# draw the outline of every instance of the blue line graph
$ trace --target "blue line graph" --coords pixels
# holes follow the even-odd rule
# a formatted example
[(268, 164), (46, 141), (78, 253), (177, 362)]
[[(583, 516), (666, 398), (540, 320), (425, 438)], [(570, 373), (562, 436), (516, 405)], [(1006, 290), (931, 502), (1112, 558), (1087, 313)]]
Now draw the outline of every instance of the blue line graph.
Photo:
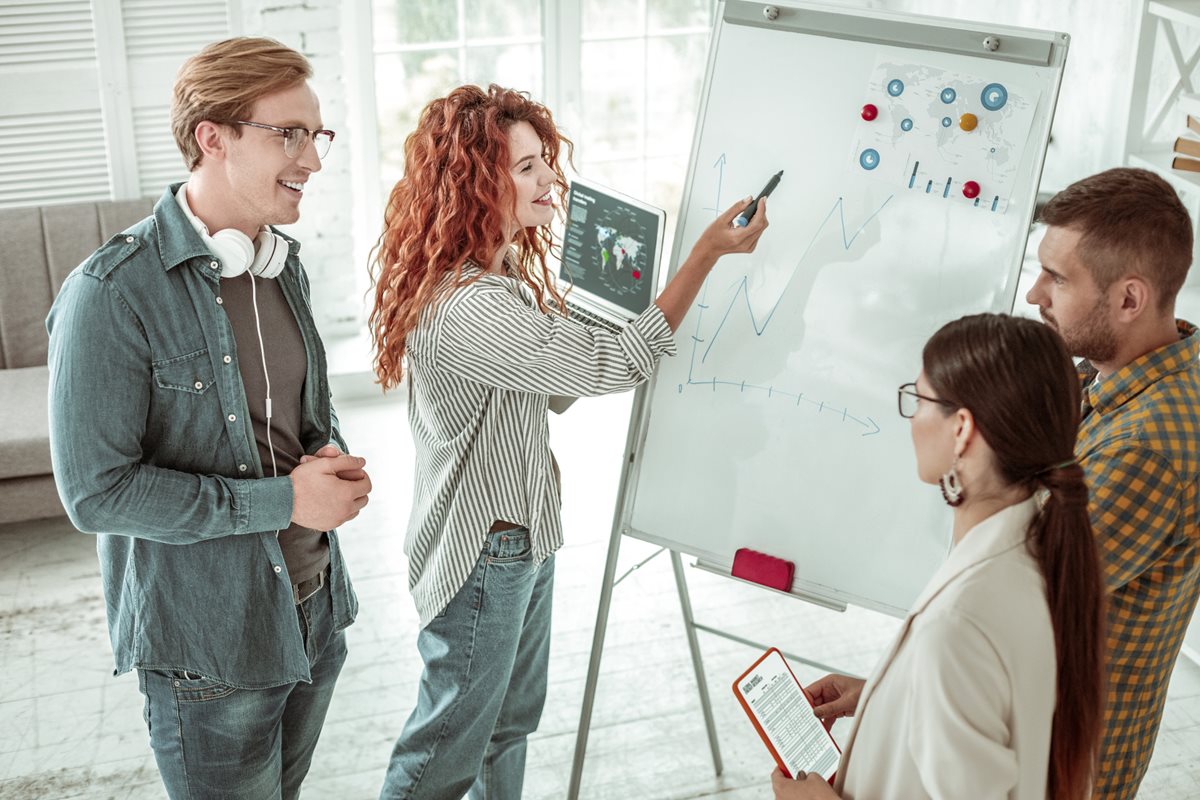
[[(760, 326), (750, 302), (748, 283), (750, 276), (744, 276), (739, 283), (722, 319), (708, 344), (701, 361), (706, 360), (740, 295), (745, 301), (746, 309), (757, 336), (762, 336), (786, 294), (786, 286)], [(817, 229), (809, 243), (797, 261), (794, 271), (800, 267), (834, 213), (838, 213), (843, 249), (847, 251), (869, 223), (887, 206), (894, 195), (889, 195), (882, 205), (877, 209), (848, 238), (844, 212), (844, 202), (842, 197), (838, 197), (830, 211)]]
[[(749, 275), (737, 282), (732, 296), (709, 339), (700, 336), (705, 314), (711, 307), (707, 300), (709, 280), (705, 281), (697, 305), (695, 332), (691, 336), (692, 344), (687, 381), (689, 387), (709, 387), (714, 393), (718, 386), (737, 388), (741, 393), (758, 391), (765, 392), (768, 398), (791, 399), (797, 407), (807, 407), (819, 414), (827, 414), (839, 421), (856, 423), (864, 428), (863, 437), (877, 434), (881, 428), (871, 417), (860, 418), (849, 413), (849, 408), (839, 408), (825, 400), (807, 397), (804, 392), (791, 392), (772, 385), (766, 386), (735, 380), (696, 377), (697, 357), (701, 345), (706, 345), (700, 358), (701, 365), (705, 362), (740, 298), (745, 304), (745, 310), (756, 336), (760, 337), (765, 333), (786, 295), (790, 282), (785, 286), (760, 323), (750, 301)], [(825, 229), (836, 214), (840, 226), (841, 246), (847, 252), (870, 223), (879, 215), (895, 195), (889, 195), (851, 234), (847, 228), (843, 197), (838, 197), (797, 260), (792, 274), (799, 269)], [(717, 197), (715, 207), (703, 209), (719, 214), (721, 208), (720, 195), (726, 158), (723, 152), (713, 165), (718, 171)], [(683, 392), (684, 384), (677, 386), (679, 394)]]

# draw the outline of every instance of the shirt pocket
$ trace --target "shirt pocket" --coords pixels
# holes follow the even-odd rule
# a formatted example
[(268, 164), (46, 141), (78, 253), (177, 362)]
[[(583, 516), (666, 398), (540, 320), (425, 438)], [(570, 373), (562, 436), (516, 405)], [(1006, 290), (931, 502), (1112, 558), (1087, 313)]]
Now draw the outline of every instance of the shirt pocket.
[(206, 348), (185, 355), (153, 362), (152, 368), (155, 381), (158, 388), (200, 395), (204, 395), (215, 382), (215, 374)]

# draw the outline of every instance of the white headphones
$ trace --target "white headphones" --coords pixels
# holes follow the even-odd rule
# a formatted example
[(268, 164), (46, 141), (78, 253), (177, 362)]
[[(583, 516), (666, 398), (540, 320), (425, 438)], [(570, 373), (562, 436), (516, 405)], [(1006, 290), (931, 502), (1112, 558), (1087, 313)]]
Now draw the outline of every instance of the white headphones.
[(221, 263), (220, 276), (224, 278), (238, 277), (248, 271), (255, 276), (270, 279), (277, 277), (283, 271), (289, 251), (288, 241), (264, 226), (253, 241), (241, 231), (233, 228), (220, 230), (210, 235), (208, 228), (191, 210), (186, 197), (186, 182), (175, 194), (176, 199), (183, 211), (212, 253)]

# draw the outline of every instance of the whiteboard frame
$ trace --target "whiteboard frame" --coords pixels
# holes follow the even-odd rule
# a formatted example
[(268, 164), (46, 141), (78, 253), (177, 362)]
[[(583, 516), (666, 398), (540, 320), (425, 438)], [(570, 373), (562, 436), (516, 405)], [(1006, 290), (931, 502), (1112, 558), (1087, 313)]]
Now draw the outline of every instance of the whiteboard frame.
[[(719, 5), (710, 42), (704, 80), (680, 208), (683, 213), (690, 208), (698, 163), (698, 155), (708, 108), (713, 72), (723, 32), (728, 25), (758, 27), (871, 42), (885, 42), (892, 46), (957, 53), (1048, 68), (1055, 73), (1048, 95), (1047, 143), (1052, 130), (1070, 38), (1070, 34), (866, 9), (851, 9), (818, 4), (766, 4), (744, 0), (728, 0)], [(668, 549), (697, 557), (697, 567), (731, 577), (732, 556), (691, 548), (667, 536), (632, 527), (643, 447), (649, 430), (651, 413), (650, 402), (658, 379), (657, 372), (635, 392), (627, 434), (625, 455), (615, 510), (615, 531)], [(798, 579), (788, 595), (843, 612), (849, 604), (903, 618), (908, 611), (833, 587)], [(1009, 269), (1019, 275), (1045, 162), (1045, 149), (1043, 145), (1028, 192), (1020, 198), (1025, 239)], [(682, 212), (676, 226), (670, 266), (661, 279), (660, 289), (678, 272), (686, 226)], [(1013, 280), (1006, 308), (1010, 313), (1015, 305), (1018, 281)], [(992, 53), (983, 45), (987, 37), (999, 37), (1001, 48)], [(768, 6), (779, 10), (777, 19), (769, 22), (763, 12)], [(895, 38), (887, 38), (887, 31), (895, 32)]]

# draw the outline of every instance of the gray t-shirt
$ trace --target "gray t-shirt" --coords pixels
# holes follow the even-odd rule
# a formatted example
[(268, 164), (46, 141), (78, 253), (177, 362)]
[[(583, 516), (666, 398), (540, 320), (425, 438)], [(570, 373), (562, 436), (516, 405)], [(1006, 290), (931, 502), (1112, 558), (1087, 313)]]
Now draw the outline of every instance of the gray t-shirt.
[[(307, 367), (305, 345), (292, 311), (277, 281), (254, 277), (246, 273), (234, 278), (221, 278), (220, 283), (223, 305), (232, 326), (236, 342), (238, 367), (244, 384), (250, 416), (265, 476), (287, 476), (298, 464), (304, 450), (300, 442), (302, 399)], [(293, 524), (278, 534), (290, 581), (297, 583), (318, 574), (329, 562), (329, 549), (325, 533)], [(263, 351), (265, 353), (272, 405), (269, 444), (266, 412), (267, 383), (263, 367)], [(259, 326), (255, 322), (254, 291), (257, 295)], [(262, 347), (260, 351), (259, 328), (262, 332)], [(274, 472), (272, 464), (272, 447), (274, 451)]]

